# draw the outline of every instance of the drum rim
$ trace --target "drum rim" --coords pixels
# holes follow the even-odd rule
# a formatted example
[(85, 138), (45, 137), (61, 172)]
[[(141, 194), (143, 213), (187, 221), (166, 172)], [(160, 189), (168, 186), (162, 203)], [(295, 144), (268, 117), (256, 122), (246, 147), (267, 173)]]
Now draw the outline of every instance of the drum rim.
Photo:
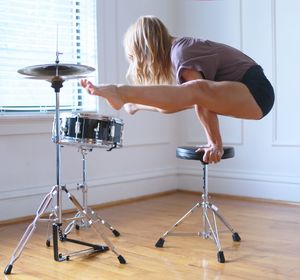
[(103, 115), (95, 113), (79, 113), (81, 112), (75, 113), (71, 113), (63, 112), (65, 113), (61, 113), (61, 118), (67, 119), (70, 118), (74, 118), (78, 117), (84, 119), (96, 120), (111, 121), (109, 122), (113, 121), (120, 124), (124, 124), (123, 120), (117, 117), (110, 116), (106, 115)]
[(120, 142), (116, 142), (104, 140), (98, 140), (87, 138), (77, 138), (68, 136), (64, 136), (64, 137), (60, 139), (60, 144), (73, 144), (81, 146), (96, 146), (108, 148), (113, 147), (115, 144), (116, 146), (117, 147), (122, 147), (122, 138)]

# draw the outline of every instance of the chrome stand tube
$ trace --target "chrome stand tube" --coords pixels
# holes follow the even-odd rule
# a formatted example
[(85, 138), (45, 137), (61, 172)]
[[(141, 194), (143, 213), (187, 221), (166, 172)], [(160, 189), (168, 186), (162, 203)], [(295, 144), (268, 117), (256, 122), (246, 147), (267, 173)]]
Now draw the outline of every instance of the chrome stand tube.
[[(97, 220), (101, 223), (107, 228), (112, 231), (112, 232), (116, 237), (120, 236), (120, 234), (112, 225), (102, 218), (95, 213), (92, 209), (88, 207), (88, 186), (86, 182), (87, 180), (87, 155), (88, 151), (93, 151), (91, 150), (93, 149), (82, 146), (80, 148), (82, 156), (82, 184), (78, 184), (78, 189), (82, 189), (82, 206), (86, 213), (90, 213), (95, 216), (97, 216)], [(90, 227), (90, 224), (85, 215), (82, 214), (82, 211), (78, 211), (72, 219), (71, 217), (72, 222), (69, 223), (65, 229), (65, 233), (66, 235), (70, 233), (74, 228), (74, 227), (77, 229)]]
[[(57, 210), (58, 223), (62, 224), (62, 200), (61, 179), (61, 155), (60, 134), (60, 114), (59, 110), (60, 106), (59, 95), (60, 87), (55, 87), (56, 99), (55, 124), (56, 128), (55, 130), (56, 134), (55, 133), (56, 153), (56, 185), (58, 186), (57, 199), (56, 212)], [(62, 88), (62, 84), (63, 80), (62, 80), (58, 77), (57, 83), (61, 83)]]

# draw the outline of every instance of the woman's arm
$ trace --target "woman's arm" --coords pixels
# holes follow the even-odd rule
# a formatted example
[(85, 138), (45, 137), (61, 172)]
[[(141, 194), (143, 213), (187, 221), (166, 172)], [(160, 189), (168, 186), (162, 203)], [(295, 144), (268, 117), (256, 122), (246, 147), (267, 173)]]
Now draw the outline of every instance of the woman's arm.
[(205, 152), (203, 160), (208, 163), (214, 163), (219, 162), (224, 152), (223, 147), (222, 140), (219, 127), (219, 123), (217, 114), (195, 104), (195, 110), (199, 120), (203, 127), (207, 138), (208, 146), (199, 148), (198, 151), (202, 150)]
[[(204, 151), (204, 155), (203, 160), (208, 163), (214, 163), (219, 162), (224, 152), (223, 147), (222, 140), (219, 127), (219, 123), (217, 114), (204, 108), (199, 105), (195, 105), (195, 111), (198, 118), (204, 129), (207, 139), (208, 145), (203, 147), (199, 147), (198, 151)], [(187, 69), (183, 71), (182, 76), (185, 81), (189, 81), (199, 79), (203, 79), (203, 75), (196, 71)]]

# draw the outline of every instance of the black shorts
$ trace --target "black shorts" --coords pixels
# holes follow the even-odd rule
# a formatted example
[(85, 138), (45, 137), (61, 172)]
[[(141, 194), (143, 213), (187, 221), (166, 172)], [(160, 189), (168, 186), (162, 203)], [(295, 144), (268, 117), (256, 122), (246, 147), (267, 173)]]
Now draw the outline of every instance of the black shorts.
[(255, 66), (250, 67), (244, 75), (241, 81), (239, 82), (241, 82), (247, 86), (250, 92), (261, 109), (263, 113), (263, 117), (269, 113), (273, 106), (275, 97), (273, 88), (271, 84), (264, 74), (262, 67), (258, 65), (253, 65)]

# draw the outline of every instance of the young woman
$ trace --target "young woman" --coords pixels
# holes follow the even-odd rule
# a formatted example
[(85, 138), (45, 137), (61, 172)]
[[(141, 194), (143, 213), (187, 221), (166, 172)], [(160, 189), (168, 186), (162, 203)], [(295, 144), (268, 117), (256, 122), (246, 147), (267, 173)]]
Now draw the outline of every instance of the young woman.
[[(204, 161), (210, 163), (219, 162), (223, 154), (223, 146), (219, 128), (218, 115), (232, 116), (237, 118), (258, 120), (264, 117), (272, 108), (274, 101), (274, 94), (273, 87), (265, 76), (262, 68), (252, 59), (240, 51), (229, 46), (211, 41), (187, 37), (176, 38), (171, 36), (165, 26), (156, 16), (142, 16), (127, 31), (124, 42), (126, 54), (130, 65), (127, 75), (134, 85), (102, 85), (96, 86), (86, 79), (81, 81), (82, 86), (91, 94), (103, 97), (114, 109), (119, 110), (124, 106), (128, 113), (133, 114), (140, 110), (148, 110), (166, 113), (172, 113), (191, 108), (194, 109), (206, 133), (208, 144), (198, 149), (204, 151)], [(174, 79), (178, 85), (173, 85)]]

